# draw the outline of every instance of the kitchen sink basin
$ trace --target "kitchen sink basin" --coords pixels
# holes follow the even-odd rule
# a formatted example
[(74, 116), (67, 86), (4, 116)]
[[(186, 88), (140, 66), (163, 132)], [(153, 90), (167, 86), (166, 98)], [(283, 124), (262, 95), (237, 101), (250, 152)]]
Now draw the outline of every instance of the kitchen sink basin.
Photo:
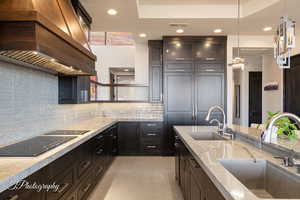
[(216, 133), (212, 132), (197, 132), (199, 133), (194, 133), (190, 134), (193, 139), (198, 140), (226, 140), (226, 139)]
[(234, 176), (246, 187), (251, 191), (259, 198), (287, 199), (300, 199), (300, 188), (299, 190), (300, 182), (300, 178), (294, 175), (290, 172), (265, 160), (256, 160), (256, 162), (253, 160), (239, 160), (227, 159), (223, 159), (219, 162)]

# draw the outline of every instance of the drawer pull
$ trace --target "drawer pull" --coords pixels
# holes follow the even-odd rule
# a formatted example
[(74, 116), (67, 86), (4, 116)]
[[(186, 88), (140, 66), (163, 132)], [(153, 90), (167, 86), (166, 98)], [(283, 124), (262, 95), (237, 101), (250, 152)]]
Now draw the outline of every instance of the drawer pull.
[(157, 126), (157, 124), (151, 123), (147, 124), (148, 127), (152, 127)]
[(18, 195), (14, 195), (9, 197), (8, 196), (7, 200), (15, 200), (19, 199), (19, 196)]
[(185, 58), (174, 58), (177, 60), (185, 60)]
[(91, 186), (91, 184), (88, 184), (82, 191), (85, 193), (88, 191)]
[(147, 134), (147, 136), (156, 136), (158, 135), (154, 133), (151, 133)]
[(98, 176), (101, 172), (102, 174), (103, 168), (103, 166), (100, 166), (97, 171), (96, 176)]
[(150, 149), (156, 149), (158, 147), (154, 145), (148, 145), (147, 148)]
[(205, 58), (205, 60), (210, 61), (216, 60), (216, 58)]
[(90, 161), (86, 161), (88, 162), (84, 162), (82, 165), (82, 168), (85, 169), (89, 167), (91, 163)]
[(191, 160), (191, 163), (194, 168), (200, 168), (200, 166), (196, 161), (194, 158), (189, 159)]
[(62, 193), (67, 189), (70, 184), (68, 183), (63, 184), (63, 187), (59, 190), (54, 193)]
[(104, 151), (105, 150), (101, 149), (97, 151), (96, 154), (97, 155), (102, 155), (102, 154)]
[(96, 139), (99, 140), (103, 139), (105, 137), (102, 135), (98, 136), (97, 135)]
[(185, 72), (185, 70), (180, 70), (178, 69), (173, 71), (180, 72)]

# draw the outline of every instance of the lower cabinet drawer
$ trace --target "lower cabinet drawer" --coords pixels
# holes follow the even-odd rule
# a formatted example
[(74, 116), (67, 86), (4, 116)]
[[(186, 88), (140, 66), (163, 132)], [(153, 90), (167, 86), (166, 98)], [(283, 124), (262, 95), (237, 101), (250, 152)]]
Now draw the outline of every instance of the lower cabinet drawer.
[(141, 145), (141, 152), (145, 154), (160, 154), (161, 150), (160, 145), (160, 143), (156, 142), (143, 142)]
[(79, 186), (77, 190), (77, 200), (83, 200), (87, 199), (88, 195), (89, 195), (93, 188), (93, 177), (92, 179), (93, 175), (91, 174), (87, 176), (82, 182)]
[(57, 200), (61, 198), (61, 197), (72, 189), (75, 184), (75, 172), (74, 168), (72, 168), (67, 171), (67, 172), (62, 174), (50, 181), (50, 183), (55, 183), (60, 186), (59, 187), (57, 191), (52, 191), (46, 192), (46, 200)]

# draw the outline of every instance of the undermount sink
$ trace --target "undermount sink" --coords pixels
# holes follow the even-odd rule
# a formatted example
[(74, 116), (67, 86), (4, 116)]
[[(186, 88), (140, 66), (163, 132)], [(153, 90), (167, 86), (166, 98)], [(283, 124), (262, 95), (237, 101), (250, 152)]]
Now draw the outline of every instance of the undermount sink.
[(226, 140), (226, 139), (216, 133), (212, 132), (200, 132), (196, 133), (193, 133), (189, 135), (195, 140)]
[(257, 197), (262, 198), (285, 199), (300, 199), (300, 188), (299, 190), (300, 182), (300, 178), (294, 175), (288, 171), (275, 165), (270, 162), (266, 160), (257, 160), (256, 162), (253, 160), (239, 160), (227, 159), (223, 159), (219, 162), (247, 188), (254, 193)]

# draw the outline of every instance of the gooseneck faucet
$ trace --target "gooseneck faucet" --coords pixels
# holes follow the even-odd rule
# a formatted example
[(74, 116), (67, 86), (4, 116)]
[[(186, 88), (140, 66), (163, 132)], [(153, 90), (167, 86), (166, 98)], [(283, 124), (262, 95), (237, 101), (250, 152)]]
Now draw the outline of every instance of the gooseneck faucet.
[(215, 110), (217, 110), (221, 111), (221, 112), (223, 116), (223, 132), (225, 132), (227, 127), (226, 122), (226, 117), (224, 109), (220, 106), (219, 105), (215, 105), (215, 106), (210, 107), (206, 116), (205, 120), (208, 121), (210, 120), (211, 113)]
[(294, 120), (297, 124), (299, 128), (300, 126), (300, 119), (297, 115), (290, 113), (285, 113), (278, 114), (273, 117), (268, 125), (266, 129), (267, 130), (263, 132), (261, 136), (262, 141), (266, 142), (267, 143), (271, 143), (272, 141), (272, 135), (277, 133), (275, 133), (273, 132), (273, 128), (275, 125), (275, 124), (279, 119), (287, 117), (288, 118)]

